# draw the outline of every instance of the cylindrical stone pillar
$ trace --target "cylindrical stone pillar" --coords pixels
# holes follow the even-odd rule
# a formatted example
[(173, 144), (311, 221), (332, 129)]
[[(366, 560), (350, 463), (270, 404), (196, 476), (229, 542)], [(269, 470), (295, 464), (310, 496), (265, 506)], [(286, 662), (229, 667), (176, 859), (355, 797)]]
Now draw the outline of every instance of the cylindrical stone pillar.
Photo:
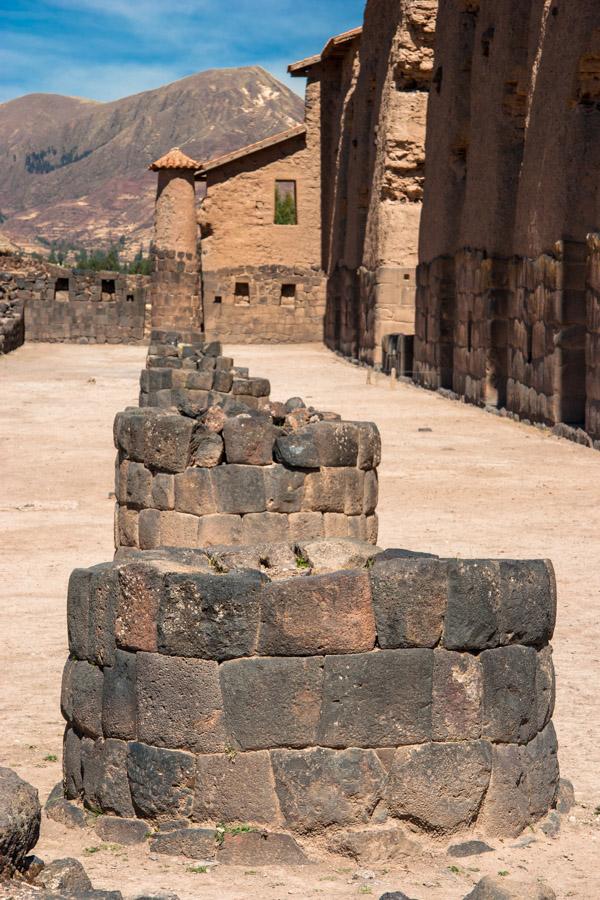
[(195, 174), (199, 164), (182, 153), (178, 148), (174, 148), (164, 157), (151, 165), (150, 170), (158, 172), (158, 186), (155, 210), (154, 267), (151, 292), (152, 298), (152, 326), (156, 329), (191, 331), (200, 331), (202, 324), (199, 263), (197, 249), (197, 232)]

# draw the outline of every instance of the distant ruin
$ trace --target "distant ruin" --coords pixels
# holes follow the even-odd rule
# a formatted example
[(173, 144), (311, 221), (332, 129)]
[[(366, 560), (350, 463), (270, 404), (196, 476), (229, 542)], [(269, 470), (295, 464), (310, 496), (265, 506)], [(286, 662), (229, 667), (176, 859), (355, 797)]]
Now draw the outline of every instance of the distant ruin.
[(142, 343), (146, 340), (150, 325), (147, 301), (148, 277), (110, 272), (93, 272), (69, 269), (18, 255), (0, 255), (0, 355), (16, 349), (26, 341), (69, 342), (92, 344), (113, 343)]

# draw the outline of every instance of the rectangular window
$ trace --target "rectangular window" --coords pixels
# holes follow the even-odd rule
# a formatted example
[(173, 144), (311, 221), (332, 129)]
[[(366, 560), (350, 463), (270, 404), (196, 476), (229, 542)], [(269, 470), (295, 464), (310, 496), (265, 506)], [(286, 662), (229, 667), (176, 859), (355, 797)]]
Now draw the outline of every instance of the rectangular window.
[(278, 225), (297, 225), (297, 194), (295, 181), (289, 181), (277, 180), (275, 184), (275, 211), (274, 222)]
[(116, 292), (116, 285), (114, 279), (101, 279), (101, 294), (114, 295)]
[(296, 298), (296, 284), (283, 284), (281, 288), (281, 305), (294, 305)]
[(250, 287), (249, 283), (235, 283), (235, 301), (236, 305), (249, 305), (250, 301)]
[(61, 301), (68, 301), (69, 297), (69, 278), (57, 278), (55, 284), (55, 299)]

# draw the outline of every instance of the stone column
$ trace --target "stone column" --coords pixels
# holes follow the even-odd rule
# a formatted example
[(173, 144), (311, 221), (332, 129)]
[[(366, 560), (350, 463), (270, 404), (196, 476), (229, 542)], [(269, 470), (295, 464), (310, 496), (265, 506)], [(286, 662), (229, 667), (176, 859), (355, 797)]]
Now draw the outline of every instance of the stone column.
[(177, 147), (150, 166), (150, 170), (158, 172), (158, 186), (155, 210), (154, 265), (151, 290), (152, 304), (152, 329), (174, 330), (186, 333), (202, 331), (202, 319), (196, 209), (195, 174), (200, 164), (181, 153)]

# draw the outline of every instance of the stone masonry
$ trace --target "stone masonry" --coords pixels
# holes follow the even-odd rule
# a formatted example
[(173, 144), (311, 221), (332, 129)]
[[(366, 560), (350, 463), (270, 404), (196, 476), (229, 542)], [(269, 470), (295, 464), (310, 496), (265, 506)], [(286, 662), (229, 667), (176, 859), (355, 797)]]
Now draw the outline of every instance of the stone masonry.
[(440, 7), (434, 76), (427, 124), (427, 178), (421, 231), (415, 350), (415, 377), (424, 387), (449, 389), (473, 403), (504, 409), (522, 419), (555, 427), (556, 432), (600, 447), (597, 290), (599, 137), (600, 133), (600, 8), (586, 0), (564, 3), (478, 1)]
[(72, 270), (24, 257), (14, 255), (0, 257), (0, 316), (3, 320), (0, 331), (4, 339), (0, 352), (8, 352), (28, 341), (98, 343), (143, 343), (146, 332), (146, 306), (148, 279), (142, 276), (126, 275), (113, 272), (92, 272), (81, 270)]
[(233, 360), (222, 356), (219, 343), (178, 344), (181, 335), (155, 332), (141, 383), (141, 408), (131, 408), (117, 415), (114, 438), (118, 451), (116, 489), (116, 546), (138, 547), (147, 550), (165, 546), (200, 547), (215, 544), (253, 544), (259, 541), (296, 540), (329, 537), (352, 537), (375, 544), (377, 536), (378, 467), (381, 453), (379, 432), (373, 423), (343, 422), (337, 414), (307, 408), (299, 397), (285, 403), (271, 403), (269, 380), (249, 376), (248, 371), (234, 367)]
[(218, 853), (217, 823), (238, 824), (300, 838), (325, 837), (329, 850), (344, 850), (368, 839), (408, 845), (420, 835), (446, 836), (476, 828), (481, 835), (514, 837), (553, 808), (558, 784), (557, 742), (553, 726), (554, 677), (550, 645), (557, 610), (553, 569), (544, 561), (447, 560), (354, 546), (354, 561), (332, 571), (341, 549), (322, 542), (208, 550), (120, 551), (115, 561), (72, 573), (68, 605), (70, 656), (64, 671), (62, 706), (66, 721), (64, 771), (66, 795), (95, 810), (122, 817), (177, 821), (169, 839), (172, 853), (191, 843), (206, 859)]

